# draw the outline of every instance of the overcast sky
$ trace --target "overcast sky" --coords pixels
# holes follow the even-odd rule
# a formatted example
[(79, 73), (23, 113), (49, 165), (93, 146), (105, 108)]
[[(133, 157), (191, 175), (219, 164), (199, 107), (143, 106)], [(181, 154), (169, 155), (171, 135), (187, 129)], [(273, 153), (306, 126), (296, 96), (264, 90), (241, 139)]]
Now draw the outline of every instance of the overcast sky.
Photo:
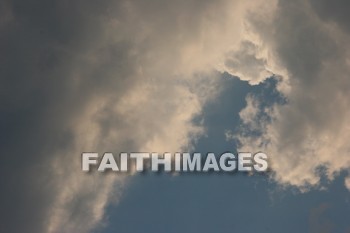
[[(271, 1), (187, 0), (172, 1), (92, 0), (2, 0), (0, 4), (0, 146), (1, 150), (0, 177), (0, 231), (8, 233), (137, 232), (306, 232), (317, 233), (350, 232), (350, 155), (350, 13), (350, 2), (343, 0)], [(140, 151), (159, 152), (196, 151), (204, 153), (213, 152), (262, 151), (270, 156), (271, 172), (263, 175), (233, 174), (184, 174), (180, 175), (154, 174), (85, 173), (81, 171), (81, 154), (88, 151), (121, 153)]]

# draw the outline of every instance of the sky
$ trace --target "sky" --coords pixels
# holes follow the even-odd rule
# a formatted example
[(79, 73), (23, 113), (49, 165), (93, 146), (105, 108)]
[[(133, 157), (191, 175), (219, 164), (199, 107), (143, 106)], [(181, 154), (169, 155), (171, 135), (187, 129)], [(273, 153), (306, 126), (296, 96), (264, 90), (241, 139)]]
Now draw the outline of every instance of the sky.
[[(194, 0), (165, 1), (117, 0), (59, 0), (3, 0), (0, 4), (0, 146), (1, 153), (0, 174), (0, 231), (10, 233), (26, 232), (30, 233), (151, 232), (274, 232), (350, 233), (350, 155), (350, 78), (350, 29), (349, 2), (343, 0), (297, 1), (275, 0), (264, 1)], [(81, 153), (90, 151), (112, 153), (143, 151), (172, 152), (183, 151), (220, 153), (225, 152), (262, 151), (269, 156), (270, 172), (262, 174), (157, 174), (86, 173), (81, 170)]]

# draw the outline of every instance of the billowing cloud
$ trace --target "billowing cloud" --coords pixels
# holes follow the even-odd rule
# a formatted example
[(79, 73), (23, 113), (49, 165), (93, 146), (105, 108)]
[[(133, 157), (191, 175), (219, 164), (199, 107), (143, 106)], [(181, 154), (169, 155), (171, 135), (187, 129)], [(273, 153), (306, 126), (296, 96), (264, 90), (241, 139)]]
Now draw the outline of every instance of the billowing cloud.
[[(259, 98), (249, 97), (247, 101), (247, 107), (241, 113), (244, 126), (242, 132), (253, 130), (258, 131), (258, 134), (241, 134), (237, 136), (242, 144), (242, 151), (250, 148), (261, 149), (271, 155), (271, 160), (276, 180), (281, 183), (294, 185), (303, 189), (319, 185), (322, 174), (321, 170), (325, 171), (326, 176), (331, 179), (342, 170), (350, 170), (349, 145), (348, 140), (350, 136), (349, 87), (350, 87), (349, 74), (350, 70), (348, 41), (349, 37), (348, 31), (345, 26), (341, 11), (346, 8), (341, 2), (332, 3), (331, 11), (325, 10), (326, 6), (300, 1), (280, 1), (274, 13), (273, 23), (267, 21), (257, 15), (251, 15), (251, 25), (274, 56), (275, 63), (285, 70), (280, 83), (289, 88), (282, 88), (281, 92), (286, 99), (286, 104), (275, 104), (268, 107), (259, 105)], [(337, 9), (341, 12), (331, 12)]]
[(257, 84), (273, 74), (268, 71), (267, 62), (264, 56), (259, 57), (259, 50), (258, 52), (259, 47), (250, 41), (243, 41), (240, 47), (237, 48), (240, 50), (230, 52), (225, 63), (227, 71), (228, 71), (233, 75), (241, 78), (248, 81), (253, 84)]
[(105, 0), (97, 2), (91, 1), (37, 1), (31, 2), (8, 0), (1, 3), (0, 29), (1, 33), (1, 109), (1, 153), (6, 157), (1, 165), (2, 187), (1, 210), (1, 232), (87, 232), (104, 224), (104, 210), (109, 203), (118, 201), (128, 176), (108, 174), (87, 174), (80, 172), (81, 153), (85, 151), (95, 151), (102, 153), (108, 150), (117, 154), (122, 151), (177, 151), (191, 147), (191, 143), (204, 132), (203, 126), (193, 123), (193, 118), (201, 112), (202, 105), (218, 91), (215, 76), (220, 73), (213, 71), (223, 67), (225, 54), (236, 49), (242, 43), (241, 39), (245, 33), (244, 24), (245, 12), (254, 5), (242, 1), (175, 1), (171, 2), (155, 1), (121, 1)]
[(2, 194), (0, 216), (2, 224), (0, 230), (6, 232), (88, 232), (103, 225), (106, 205), (119, 200), (128, 176), (111, 174), (84, 174), (80, 168), (80, 154), (85, 151), (95, 151), (102, 153), (108, 150), (117, 153), (124, 151), (174, 151), (191, 148), (191, 143), (206, 131), (192, 120), (201, 112), (203, 104), (217, 94), (218, 88), (216, 76), (225, 71), (255, 85), (272, 76), (280, 80), (277, 89), (288, 99), (286, 104), (272, 106), (261, 110), (259, 99), (248, 97), (248, 107), (240, 113), (246, 128), (254, 127), (254, 131), (260, 131), (259, 138), (245, 133), (239, 136), (243, 149), (254, 147), (266, 150), (273, 158), (273, 168), (278, 182), (296, 185), (317, 184), (319, 180), (318, 166), (326, 166), (329, 178), (341, 170), (349, 168), (347, 139), (349, 135), (348, 89), (349, 53), (345, 43), (349, 40), (346, 17), (327, 11), (327, 3), (318, 6), (300, 1), (269, 1), (209, 1), (196, 0), (184, 1), (131, 1), (125, 0), (79, 1), (26, 1), (6, 0), (0, 4), (0, 59), (2, 66), (0, 70), (1, 150), (4, 160), (0, 165)]

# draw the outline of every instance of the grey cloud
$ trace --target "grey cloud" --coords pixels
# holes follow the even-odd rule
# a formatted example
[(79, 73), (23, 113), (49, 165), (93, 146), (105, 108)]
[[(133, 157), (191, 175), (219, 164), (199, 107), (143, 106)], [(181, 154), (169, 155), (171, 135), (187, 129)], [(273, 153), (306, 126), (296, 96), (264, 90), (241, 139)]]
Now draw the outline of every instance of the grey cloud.
[[(191, 142), (203, 134), (204, 130), (200, 125), (193, 123), (193, 118), (201, 112), (203, 103), (216, 96), (217, 88), (214, 69), (241, 73), (241, 78), (255, 84), (264, 80), (272, 73), (281, 81), (277, 87), (288, 99), (288, 105), (277, 105), (264, 111), (275, 121), (263, 123), (261, 140), (271, 142), (266, 150), (280, 155), (280, 147), (288, 151), (274, 160), (278, 182), (300, 185), (306, 182), (316, 184), (318, 180), (313, 168), (326, 164), (332, 178), (332, 173), (349, 167), (345, 152), (348, 148), (342, 138), (348, 138), (348, 95), (349, 83), (346, 78), (349, 67), (345, 60), (349, 53), (344, 44), (349, 35), (328, 23), (329, 15), (309, 4), (299, 1), (273, 1), (268, 5), (262, 1), (251, 3), (244, 1), (148, 1), (41, 1), (27, 2), (26, 1), (2, 1), (0, 13), (0, 59), (2, 67), (0, 71), (1, 150), (5, 162), (1, 163), (2, 186), (1, 211), (1, 231), (9, 232), (87, 232), (103, 224), (105, 206), (118, 200), (127, 178), (120, 176), (82, 175), (80, 171), (80, 153), (84, 151), (112, 151), (175, 150), (191, 147)], [(339, 163), (332, 163), (328, 154), (339, 154)], [(241, 115), (260, 113), (253, 108), (245, 111)], [(340, 25), (345, 21), (332, 15), (332, 20)], [(257, 141), (242, 138), (247, 145), (253, 145)], [(321, 155), (311, 162), (316, 157), (309, 151), (319, 151)], [(284, 161), (300, 161), (287, 166)], [(334, 138), (333, 147), (327, 138)], [(324, 148), (334, 148), (331, 152)], [(256, 120), (254, 116), (246, 118)]]
[(310, 2), (315, 11), (319, 16), (321, 18), (327, 21), (335, 22), (337, 24), (345, 30), (349, 31), (350, 29), (349, 23), (350, 19), (350, 17), (348, 13), (348, 10), (350, 6), (349, 2), (344, 0), (338, 0), (330, 2), (331, 1), (324, 1), (326, 0), (319, 1), (311, 0)]
[(248, 41), (243, 41), (237, 51), (233, 51), (228, 54), (225, 63), (226, 67), (230, 72), (230, 73), (235, 75), (239, 77), (244, 80), (249, 80), (249, 83), (256, 84), (264, 80), (272, 74), (268, 71), (267, 66), (267, 60), (263, 57), (259, 57), (259, 50), (258, 52), (259, 47), (252, 42), (247, 40)]
[(306, 188), (310, 185), (316, 186), (320, 184), (320, 175), (319, 168), (323, 166), (329, 179), (333, 179), (340, 170), (349, 170), (348, 147), (346, 140), (349, 136), (349, 125), (348, 96), (350, 84), (348, 80), (349, 66), (349, 50), (346, 42), (350, 35), (345, 31), (329, 23), (315, 11), (314, 6), (305, 1), (279, 1), (275, 11), (273, 21), (268, 21), (251, 14), (251, 25), (274, 56), (275, 62), (287, 70), (281, 82), (287, 83), (288, 88), (282, 93), (288, 99), (285, 105), (275, 104), (269, 108), (255, 109), (250, 118), (259, 121), (256, 117), (257, 112), (268, 112), (272, 119), (271, 123), (260, 119), (260, 127), (263, 136), (256, 138), (248, 136), (240, 138), (246, 147), (266, 145), (262, 148), (271, 154), (277, 181), (283, 184), (290, 184)]
[(196, 44), (209, 43), (206, 38), (217, 37), (207, 26), (206, 17), (212, 17), (214, 23), (222, 22), (225, 5), (206, 1), (186, 1), (165, 3), (161, 1), (144, 2), (140, 1), (34, 1), (5, 1), (1, 4), (0, 37), (0, 68), (1, 152), (3, 159), (1, 166), (1, 197), (0, 202), (1, 232), (86, 232), (103, 225), (105, 206), (118, 200), (127, 178), (122, 176), (82, 174), (80, 170), (80, 154), (84, 151), (112, 152), (150, 150), (154, 151), (175, 150), (190, 146), (192, 141), (202, 133), (202, 128), (192, 123), (192, 118), (199, 113), (203, 102), (215, 93), (215, 80), (200, 74), (201, 69), (208, 71), (205, 61), (210, 53)]
[[(99, 31), (103, 31), (101, 25), (88, 22), (99, 17), (107, 10), (96, 11), (96, 6), (84, 4), (85, 8), (78, 16), (77, 5), (60, 2), (37, 1), (32, 3), (19, 1), (5, 2), (7, 14), (12, 16), (1, 25), (1, 96), (1, 151), (4, 161), (0, 166), (3, 179), (1, 181), (2, 192), (1, 201), (1, 232), (45, 232), (50, 208), (56, 197), (63, 187), (57, 185), (50, 166), (53, 157), (60, 155), (63, 165), (71, 163), (71, 159), (75, 160), (79, 155), (62, 156), (74, 147), (76, 136), (71, 128), (71, 121), (81, 113), (92, 97), (107, 89), (111, 92), (110, 84), (122, 82), (123, 77), (115, 77), (107, 59), (100, 59), (97, 63), (86, 58), (84, 53), (89, 51), (88, 46), (100, 40)], [(127, 74), (132, 73), (133, 67), (121, 64), (126, 60), (126, 44), (114, 48), (118, 53), (119, 58), (114, 64), (124, 68), (117, 71)], [(117, 93), (128, 85), (129, 80), (123, 83), (123, 88), (115, 84), (113, 90)], [(78, 78), (81, 85), (73, 85)], [(102, 66), (109, 66), (108, 70), (104, 70)], [(106, 79), (100, 83), (100, 77)]]

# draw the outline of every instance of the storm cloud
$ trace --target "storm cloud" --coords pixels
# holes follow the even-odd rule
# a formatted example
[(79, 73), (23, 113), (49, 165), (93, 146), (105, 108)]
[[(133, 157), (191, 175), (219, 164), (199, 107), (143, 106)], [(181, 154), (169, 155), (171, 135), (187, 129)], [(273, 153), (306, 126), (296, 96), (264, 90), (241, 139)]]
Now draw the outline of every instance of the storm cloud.
[[(1, 184), (0, 213), (2, 232), (89, 232), (106, 224), (105, 209), (108, 205), (119, 201), (130, 175), (100, 174), (84, 174), (80, 168), (81, 153), (91, 151), (102, 153), (108, 150), (116, 153), (124, 151), (172, 151), (189, 150), (197, 139), (205, 134), (205, 127), (192, 119), (201, 114), (203, 106), (220, 92), (217, 76), (225, 72), (256, 85), (271, 77), (278, 79), (277, 91), (286, 99), (284, 105), (278, 104), (262, 109), (258, 98), (251, 95), (247, 98), (247, 108), (241, 111), (243, 129), (247, 131), (251, 127), (260, 132), (259, 137), (237, 133), (241, 150), (252, 149), (262, 150), (271, 155), (276, 182), (300, 186), (319, 184), (318, 168), (324, 165), (331, 180), (338, 171), (350, 169), (348, 138), (349, 134), (349, 48), (349, 26), (343, 2), (337, 1), (330, 7), (328, 2), (280, 1), (203, 1), (199, 0), (181, 1), (127, 1), (107, 0), (97, 1), (29, 1), (5, 0), (0, 3), (0, 115), (2, 161), (0, 165)], [(269, 120), (257, 117), (262, 110)]]
[[(221, 35), (227, 34), (226, 43), (235, 32), (236, 26), (227, 32), (228, 20), (238, 16), (244, 4), (236, 3), (201, 1), (184, 1), (168, 3), (160, 1), (147, 2), (139, 1), (38, 1), (29, 2), (23, 1), (2, 1), (1, 6), (1, 72), (1, 151), (4, 161), (1, 165), (2, 186), (1, 210), (1, 230), (5, 232), (86, 232), (104, 225), (104, 210), (109, 203), (118, 201), (127, 178), (123, 175), (83, 174), (80, 168), (81, 152), (96, 151), (102, 153), (107, 149), (117, 153), (123, 151), (177, 151), (191, 147), (191, 143), (204, 132), (201, 125), (193, 123), (192, 119), (200, 113), (202, 104), (209, 98), (215, 96), (215, 76), (219, 74), (212, 69), (215, 60), (225, 49), (226, 44), (214, 44)], [(233, 14), (228, 5), (237, 6), (237, 14)]]

